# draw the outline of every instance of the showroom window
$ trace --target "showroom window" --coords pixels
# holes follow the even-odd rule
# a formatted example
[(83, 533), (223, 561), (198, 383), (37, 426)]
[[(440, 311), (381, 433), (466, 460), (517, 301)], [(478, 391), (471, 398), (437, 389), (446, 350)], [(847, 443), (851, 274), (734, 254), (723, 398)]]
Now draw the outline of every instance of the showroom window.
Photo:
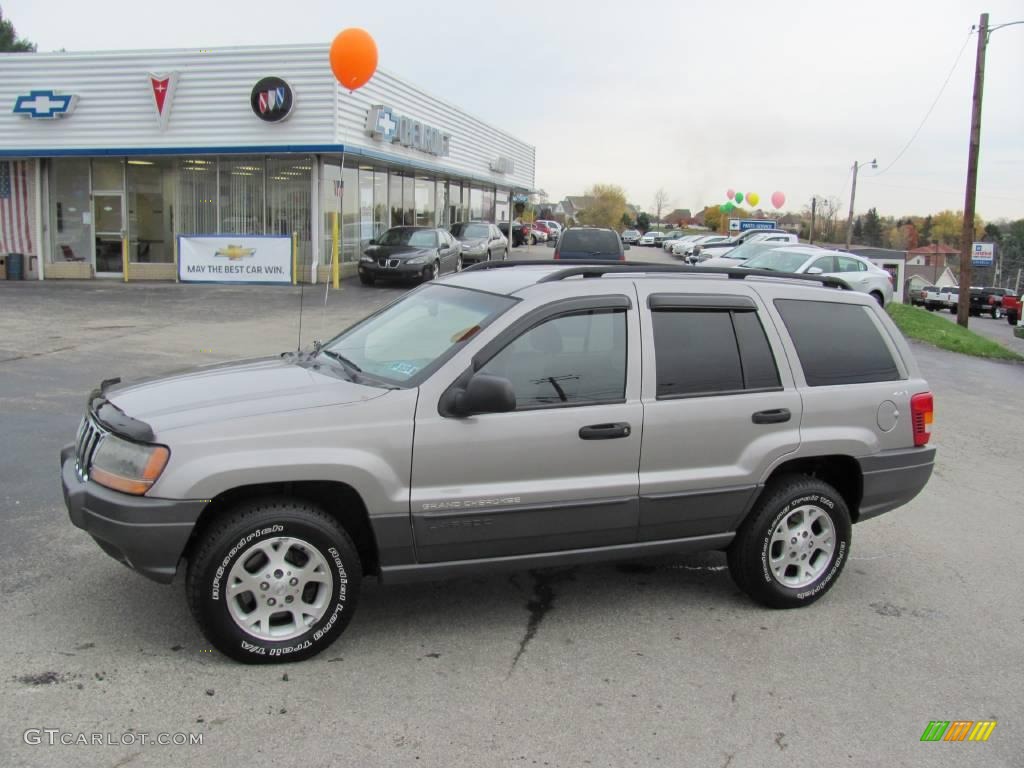
[(297, 235), (298, 252), (297, 257), (298, 264), (303, 267), (309, 267), (312, 258), (311, 241), (311, 188), (312, 158), (305, 156), (271, 157), (267, 159), (267, 198), (266, 235)]
[(264, 169), (265, 161), (263, 157), (242, 157), (222, 158), (219, 162), (219, 210), (221, 234), (260, 235), (265, 232), (265, 207), (264, 194), (265, 186)]
[(869, 315), (870, 310), (860, 305), (813, 301), (778, 299), (774, 302), (790, 334), (809, 386), (891, 381), (899, 380), (901, 376), (889, 348), (875, 323)]
[(430, 178), (415, 178), (415, 225), (434, 227), (435, 184), (434, 180)]
[(49, 226), (51, 239), (50, 262), (90, 262), (92, 257), (90, 195), (90, 164), (89, 159), (61, 158), (50, 161), (49, 168)]
[(343, 177), (342, 216), (341, 238), (342, 242), (342, 263), (357, 261), (360, 255), (359, 228), (359, 199), (358, 168), (346, 164), (342, 171)]
[(470, 188), (469, 195), (469, 220), (482, 220), (484, 216), (484, 193), (482, 188), (474, 186)]
[(134, 158), (127, 161), (127, 194), (129, 245), (129, 257), (133, 263), (172, 263), (174, 259), (174, 215), (178, 174), (173, 160), (166, 158)]
[(217, 197), (217, 163), (216, 159), (196, 158), (183, 158), (178, 163), (178, 196), (176, 234), (218, 234)]

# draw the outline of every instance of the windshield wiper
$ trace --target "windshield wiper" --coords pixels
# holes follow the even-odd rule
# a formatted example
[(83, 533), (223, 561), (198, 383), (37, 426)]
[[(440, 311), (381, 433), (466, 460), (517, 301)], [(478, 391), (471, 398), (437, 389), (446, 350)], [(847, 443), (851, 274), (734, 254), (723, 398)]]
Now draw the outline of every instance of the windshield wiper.
[(323, 349), (319, 351), (340, 363), (349, 375), (350, 380), (354, 382), (358, 381), (362, 372), (361, 368), (349, 359), (338, 353), (328, 349)]

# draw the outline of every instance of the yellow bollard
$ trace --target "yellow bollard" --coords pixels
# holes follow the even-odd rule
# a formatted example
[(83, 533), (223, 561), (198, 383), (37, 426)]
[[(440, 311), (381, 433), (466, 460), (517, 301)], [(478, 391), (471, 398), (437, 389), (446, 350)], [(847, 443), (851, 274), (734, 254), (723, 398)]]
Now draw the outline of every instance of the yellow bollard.
[(293, 285), (297, 283), (297, 259), (298, 245), (297, 241), (298, 237), (298, 232), (293, 232), (292, 239), (292, 283)]
[(332, 243), (333, 253), (332, 276), (332, 287), (337, 290), (340, 286), (340, 246), (339, 227), (338, 212), (332, 212)]
[(123, 280), (126, 284), (128, 281), (128, 256), (129, 242), (127, 236), (122, 236), (122, 256), (123, 276)]

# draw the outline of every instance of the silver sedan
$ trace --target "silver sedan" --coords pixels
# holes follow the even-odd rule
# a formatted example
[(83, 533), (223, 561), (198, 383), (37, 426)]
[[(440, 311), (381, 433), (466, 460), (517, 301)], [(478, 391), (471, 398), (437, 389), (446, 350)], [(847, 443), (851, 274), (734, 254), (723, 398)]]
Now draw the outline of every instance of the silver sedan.
[(890, 273), (862, 257), (845, 252), (822, 249), (812, 246), (789, 246), (775, 248), (746, 260), (740, 265), (744, 268), (758, 269), (799, 274), (818, 275), (839, 278), (849, 285), (852, 289), (872, 295), (883, 307), (892, 300), (893, 288)]

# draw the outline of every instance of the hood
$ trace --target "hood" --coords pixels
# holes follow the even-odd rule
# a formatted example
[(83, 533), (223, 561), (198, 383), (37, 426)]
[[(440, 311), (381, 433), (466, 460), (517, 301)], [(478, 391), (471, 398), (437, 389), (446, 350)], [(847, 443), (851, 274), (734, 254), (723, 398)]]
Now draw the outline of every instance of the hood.
[(190, 425), (285, 411), (366, 401), (386, 394), (388, 390), (354, 383), (324, 371), (333, 363), (326, 361), (320, 371), (308, 365), (298, 365), (279, 356), (214, 365), (105, 390), (107, 399), (129, 416), (150, 424), (159, 439), (161, 431)]
[(425, 253), (433, 253), (435, 249), (427, 247), (423, 247), (404, 245), (383, 246), (381, 245), (373, 245), (368, 247), (364, 250), (365, 255), (373, 257), (406, 258)]

